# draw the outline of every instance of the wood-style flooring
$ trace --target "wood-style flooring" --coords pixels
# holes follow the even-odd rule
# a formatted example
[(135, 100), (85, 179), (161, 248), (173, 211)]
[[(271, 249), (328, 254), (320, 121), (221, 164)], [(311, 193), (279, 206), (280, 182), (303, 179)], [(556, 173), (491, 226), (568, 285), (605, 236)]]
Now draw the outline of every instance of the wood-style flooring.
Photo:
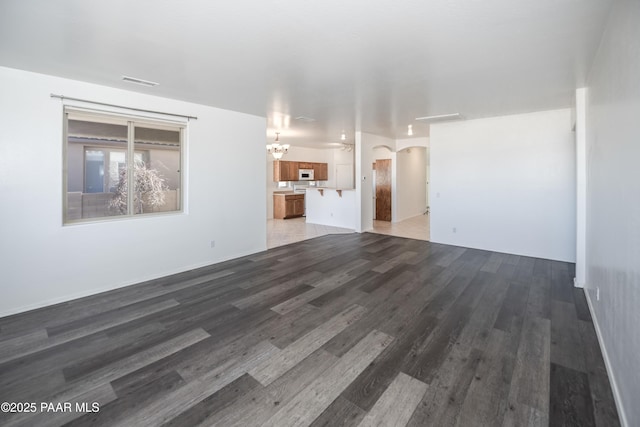
[[(147, 426), (170, 425), (263, 426), (613, 426), (620, 425), (606, 372), (583, 292), (572, 287), (573, 264), (365, 233), (325, 236), (168, 277), (25, 313), (0, 319), (0, 402), (37, 403), (35, 413), (0, 413), (0, 425)], [(42, 411), (42, 402), (73, 404), (70, 411)], [(88, 404), (82, 412), (75, 403)]]

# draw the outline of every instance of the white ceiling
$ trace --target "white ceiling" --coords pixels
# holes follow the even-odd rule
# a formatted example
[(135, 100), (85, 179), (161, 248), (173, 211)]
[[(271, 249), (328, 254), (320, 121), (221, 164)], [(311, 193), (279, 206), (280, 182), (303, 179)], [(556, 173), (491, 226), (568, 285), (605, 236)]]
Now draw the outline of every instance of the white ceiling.
[[(0, 65), (66, 77), (268, 117), (268, 140), (279, 127), (282, 143), (308, 145), (338, 143), (343, 129), (351, 141), (356, 130), (397, 138), (406, 137), (407, 125), (413, 123), (414, 137), (428, 134), (428, 124), (415, 121), (416, 117), (457, 112), (469, 118), (569, 107), (576, 87), (583, 85), (612, 1), (608, 0), (325, 0), (316, 2), (297, 0), (103, 0), (0, 0)], [(160, 86), (148, 88), (120, 81), (122, 74), (159, 82)], [(301, 116), (316, 119), (308, 123), (293, 118)]]

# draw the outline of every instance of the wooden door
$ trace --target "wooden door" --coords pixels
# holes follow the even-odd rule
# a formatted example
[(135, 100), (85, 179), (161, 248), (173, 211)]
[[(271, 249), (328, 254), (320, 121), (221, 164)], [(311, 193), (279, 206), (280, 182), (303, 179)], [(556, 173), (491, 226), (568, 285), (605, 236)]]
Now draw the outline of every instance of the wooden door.
[(391, 221), (391, 159), (385, 159), (383, 160), (376, 160), (375, 164), (376, 178), (376, 220)]

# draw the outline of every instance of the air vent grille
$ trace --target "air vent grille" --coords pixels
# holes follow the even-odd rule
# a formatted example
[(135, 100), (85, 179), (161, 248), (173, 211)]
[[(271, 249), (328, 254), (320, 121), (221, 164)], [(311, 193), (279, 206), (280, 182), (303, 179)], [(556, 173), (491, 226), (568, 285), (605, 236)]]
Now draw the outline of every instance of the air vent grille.
[(128, 76), (122, 76), (122, 80), (128, 82), (150, 87), (158, 86), (160, 84), (159, 83), (142, 79), (137, 78)]
[(294, 118), (295, 120), (300, 121), (307, 123), (313, 122), (317, 121), (313, 118), (304, 116), (298, 116)]

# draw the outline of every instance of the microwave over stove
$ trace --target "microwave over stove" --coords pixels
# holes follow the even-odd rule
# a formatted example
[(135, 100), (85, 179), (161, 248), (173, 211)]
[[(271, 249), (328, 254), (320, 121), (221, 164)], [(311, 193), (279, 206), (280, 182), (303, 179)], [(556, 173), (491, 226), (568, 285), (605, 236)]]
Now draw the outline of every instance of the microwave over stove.
[(298, 180), (301, 181), (313, 181), (314, 179), (314, 170), (312, 169), (299, 169), (298, 172)]

